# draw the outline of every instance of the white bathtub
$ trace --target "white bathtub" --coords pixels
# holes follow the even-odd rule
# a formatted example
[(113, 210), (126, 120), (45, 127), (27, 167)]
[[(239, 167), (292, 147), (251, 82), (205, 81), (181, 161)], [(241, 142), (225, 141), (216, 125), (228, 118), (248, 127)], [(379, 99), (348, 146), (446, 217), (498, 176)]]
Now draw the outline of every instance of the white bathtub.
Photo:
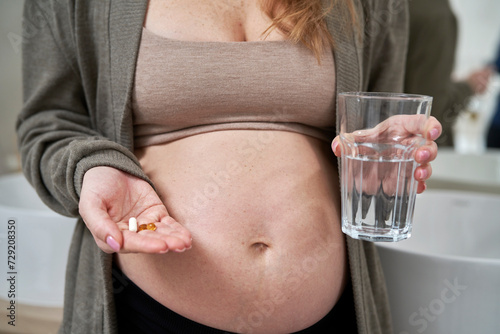
[(464, 334), (487, 334), (500, 333), (500, 195), (442, 190), (428, 190), (417, 198), (415, 212), (413, 233), (410, 239), (396, 243), (377, 243), (386, 278), (393, 317), (394, 334), (422, 333), (437, 334), (443, 333)]
[[(63, 303), (64, 279), (69, 247), (76, 220), (59, 215), (47, 208), (38, 197), (33, 189), (21, 174), (14, 174), (0, 177), (0, 267), (3, 275), (0, 281), (0, 299), (9, 302), (14, 299), (17, 304), (46, 307), (62, 307)], [(8, 279), (15, 283), (15, 289), (11, 289), (11, 285)], [(15, 250), (11, 245), (15, 240)]]

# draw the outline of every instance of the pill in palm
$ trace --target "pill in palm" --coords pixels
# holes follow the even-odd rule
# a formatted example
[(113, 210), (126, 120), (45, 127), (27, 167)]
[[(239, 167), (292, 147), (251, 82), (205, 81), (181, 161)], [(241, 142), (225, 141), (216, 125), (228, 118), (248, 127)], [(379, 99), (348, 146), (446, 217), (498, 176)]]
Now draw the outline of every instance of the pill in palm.
[(137, 219), (135, 217), (131, 217), (129, 220), (129, 230), (133, 232), (137, 232), (138, 228), (138, 226)]

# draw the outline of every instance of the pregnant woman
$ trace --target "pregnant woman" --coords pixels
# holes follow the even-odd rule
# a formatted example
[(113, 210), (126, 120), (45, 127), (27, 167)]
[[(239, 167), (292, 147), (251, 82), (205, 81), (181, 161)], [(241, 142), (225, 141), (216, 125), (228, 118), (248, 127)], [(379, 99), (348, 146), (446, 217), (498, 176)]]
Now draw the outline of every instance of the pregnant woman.
[[(347, 327), (346, 333), (390, 333), (391, 329), (383, 276), (374, 244), (347, 238), (341, 233), (339, 183), (336, 159), (339, 149), (332, 141), (336, 135), (336, 94), (341, 91), (398, 91), (402, 87), (406, 45), (406, 7), (400, 1), (322, 1), (66, 0), (26, 1), (24, 16), (24, 106), (17, 123), (24, 172), (45, 202), (61, 214), (81, 217), (74, 234), (68, 264), (62, 333), (332, 333)], [(434, 142), (441, 130), (439, 123), (431, 119), (426, 135), (430, 141), (417, 152), (419, 191), (423, 191), (437, 152)], [(128, 231), (128, 221), (132, 216), (141, 224), (154, 223), (156, 230)]]

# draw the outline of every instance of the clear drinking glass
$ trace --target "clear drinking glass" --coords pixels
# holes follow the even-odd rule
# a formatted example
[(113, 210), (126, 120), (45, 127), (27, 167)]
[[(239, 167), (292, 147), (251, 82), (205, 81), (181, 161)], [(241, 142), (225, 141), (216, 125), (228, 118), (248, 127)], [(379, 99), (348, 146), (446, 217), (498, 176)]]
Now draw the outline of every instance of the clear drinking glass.
[(413, 176), (417, 165), (414, 158), (416, 149), (425, 143), (424, 134), (432, 103), (432, 96), (391, 93), (345, 92), (339, 94), (340, 145), (342, 150), (341, 163), (342, 232), (354, 238), (371, 241), (398, 241), (409, 238), (411, 234), (413, 213), (415, 204), (417, 183)]

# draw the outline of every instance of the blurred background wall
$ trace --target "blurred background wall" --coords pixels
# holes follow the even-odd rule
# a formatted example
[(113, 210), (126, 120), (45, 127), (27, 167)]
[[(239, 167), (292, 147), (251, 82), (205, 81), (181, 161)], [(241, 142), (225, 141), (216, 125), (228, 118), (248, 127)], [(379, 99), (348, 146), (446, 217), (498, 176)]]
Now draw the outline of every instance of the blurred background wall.
[[(450, 0), (459, 22), (459, 42), (457, 46), (456, 73), (459, 76), (463, 76), (475, 69), (479, 68), (494, 58), (500, 45), (500, 1), (496, 0)], [(419, 0), (409, 0), (413, 2)]]
[[(21, 19), (23, 0), (0, 0), (0, 174), (12, 172), (19, 169), (16, 138), (14, 128), (16, 114), (20, 111), (22, 98), (21, 87)], [(456, 73), (458, 77), (466, 75), (470, 71), (480, 67), (491, 60), (497, 51), (497, 47), (500, 42), (500, 0), (450, 0), (454, 8), (460, 23), (459, 43), (457, 52)], [(485, 99), (492, 99), (498, 91), (497, 87), (492, 87), (486, 94)], [(490, 104), (486, 103), (488, 109)]]
[(0, 0), (0, 174), (10, 172), (18, 169), (19, 165), (16, 146), (16, 137), (14, 127), (16, 115), (21, 107), (22, 94), (21, 87), (21, 19), (23, 0)]

